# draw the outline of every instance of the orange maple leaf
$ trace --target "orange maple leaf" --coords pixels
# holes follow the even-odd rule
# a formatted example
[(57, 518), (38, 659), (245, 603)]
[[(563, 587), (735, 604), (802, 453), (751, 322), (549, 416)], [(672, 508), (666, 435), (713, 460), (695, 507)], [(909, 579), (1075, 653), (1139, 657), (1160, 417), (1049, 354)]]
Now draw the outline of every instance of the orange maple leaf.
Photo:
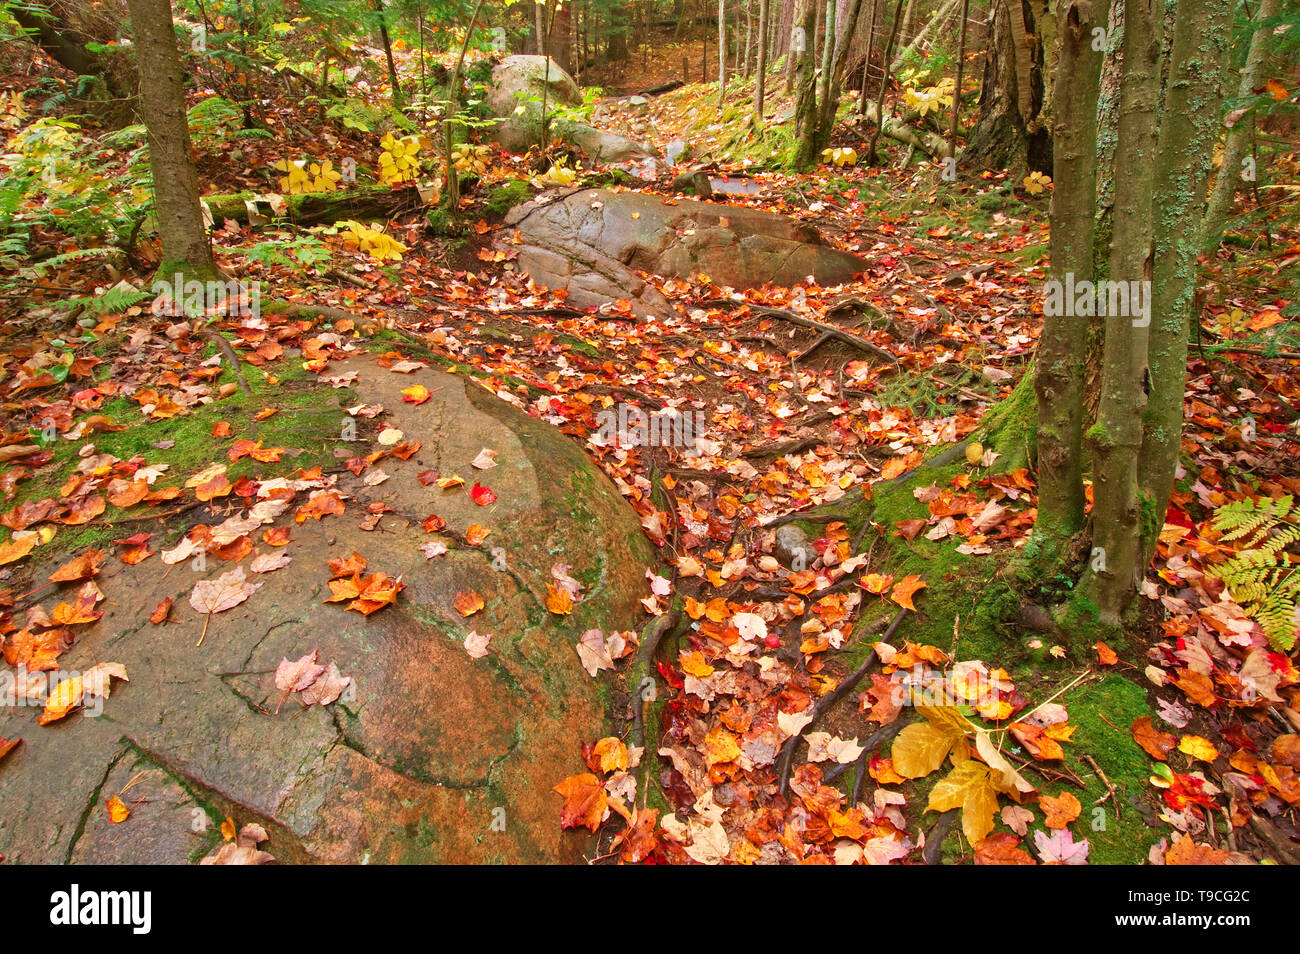
[(594, 834), (607, 812), (608, 800), (602, 782), (593, 773), (582, 773), (565, 779), (552, 790), (564, 797), (564, 803), (561, 809), (561, 824), (563, 828), (585, 827)]

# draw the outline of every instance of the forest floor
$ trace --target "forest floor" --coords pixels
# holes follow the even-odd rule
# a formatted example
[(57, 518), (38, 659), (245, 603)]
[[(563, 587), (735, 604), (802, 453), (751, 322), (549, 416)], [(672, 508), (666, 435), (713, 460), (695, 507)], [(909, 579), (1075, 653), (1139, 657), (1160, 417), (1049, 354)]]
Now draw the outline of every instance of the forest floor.
[[(256, 333), (236, 317), (213, 316), (245, 367), (259, 382), (329, 376), (338, 341), (354, 336), (380, 345), (388, 362), (428, 353), (577, 440), (623, 491), (662, 559), (649, 573), (646, 618), (670, 634), (655, 665), (660, 689), (618, 738), (574, 740), (573, 776), (556, 781), (557, 822), (600, 832), (603, 858), (659, 862), (1226, 863), (1237, 855), (1295, 861), (1300, 853), (1300, 675), (1208, 571), (1234, 550), (1210, 524), (1215, 508), (1252, 494), (1300, 493), (1297, 358), (1259, 355), (1258, 335), (1294, 321), (1300, 240), (1294, 221), (1224, 245), (1209, 261), (1189, 372), (1184, 464), (1143, 596), (1142, 624), (1123, 645), (1058, 643), (1017, 623), (1018, 605), (1068, 587), (1068, 580), (1041, 581), (1028, 593), (1011, 578), (1036, 514), (1032, 464), (1014, 427), (936, 464), (938, 450), (977, 437), (986, 412), (1014, 393), (1036, 345), (1046, 267), (1048, 190), (989, 171), (944, 183), (935, 164), (904, 164), (891, 143), (884, 168), (853, 164), (801, 176), (772, 167), (767, 157), (792, 134), (775, 124), (760, 137), (743, 126), (748, 94), (740, 83), (720, 110), (714, 86), (687, 86), (637, 106), (609, 96), (596, 122), (661, 147), (681, 138), (717, 177), (738, 184), (713, 201), (768, 209), (808, 222), (871, 265), (855, 283), (733, 292), (703, 276), (656, 282), (680, 313), (638, 321), (619, 301), (588, 314), (521, 277), (497, 242), (501, 215), (547, 162), (493, 151), (455, 219), (413, 212), (387, 224), (386, 234), (404, 245), (399, 261), (375, 261), (338, 232), (218, 221), (213, 238), (222, 267), (294, 307), (265, 310)], [(203, 519), (205, 483), (162, 492), (135, 477), (163, 463), (184, 476), (229, 459), (231, 482), (256, 469), (254, 451), (294, 446), (292, 430), (276, 431), (277, 398), (186, 430), (185, 419), (238, 394), (238, 383), (210, 341), (136, 303), (107, 313), (94, 308), (90, 289), (128, 281), (142, 290), (157, 249), (144, 242), (129, 265), (74, 260), (3, 301), (5, 453), (7, 616), (31, 615), (35, 582), (22, 578), (21, 561), (39, 541), (21, 532), (55, 510), (75, 541), (139, 563), (166, 534), (151, 507)], [(328, 122), (281, 94), (264, 105), (271, 138), (200, 137), (197, 147), (203, 193), (276, 192), (275, 161), (301, 157), (373, 165), (380, 137)], [(616, 448), (593, 444), (594, 412), (620, 401), (704, 412), (700, 457), (673, 447)], [(77, 490), (75, 439), (94, 435), (113, 451), (123, 483), (105, 499)], [(807, 534), (818, 558), (796, 570), (777, 545), (777, 528), (794, 525)], [(282, 466), (366, 470), (378, 461), (308, 456)], [(113, 431), (162, 421), (175, 436), (154, 442)], [(840, 707), (818, 707), (858, 666), (862, 677)], [(940, 701), (905, 706), (907, 691), (933, 690), (940, 676)], [(91, 315), (93, 340), (75, 341), (76, 319)], [(634, 695), (636, 674), (622, 661), (614, 673)], [(832, 325), (842, 336), (825, 336), (788, 316)], [(1300, 180), (1294, 155), (1273, 174)], [(109, 178), (124, 169), (125, 154), (102, 164)], [(603, 170), (583, 167), (585, 182), (609, 182)], [(5, 659), (20, 658), (11, 623)], [(861, 146), (847, 125), (835, 145)], [(776, 90), (771, 115), (789, 109)], [(61, 437), (39, 437), (48, 418)], [(250, 442), (250, 421), (269, 421)], [(666, 179), (644, 188), (671, 195)], [(52, 235), (50, 252), (72, 249)]]

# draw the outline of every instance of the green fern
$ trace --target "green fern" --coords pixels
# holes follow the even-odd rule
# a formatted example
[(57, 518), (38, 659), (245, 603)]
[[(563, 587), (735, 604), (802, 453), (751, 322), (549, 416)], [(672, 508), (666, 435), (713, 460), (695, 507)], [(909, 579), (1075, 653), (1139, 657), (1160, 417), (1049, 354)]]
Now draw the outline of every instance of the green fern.
[(27, 271), (35, 277), (40, 277), (52, 270), (56, 270), (70, 264), (90, 259), (113, 259), (122, 257), (123, 253), (121, 249), (113, 247), (92, 247), (59, 254), (43, 260), (32, 265)]
[(1237, 543), (1240, 548), (1232, 558), (1210, 571), (1224, 582), (1234, 599), (1260, 624), (1274, 649), (1285, 652), (1294, 647), (1300, 626), (1300, 558), (1289, 549), (1300, 543), (1300, 505), (1289, 494), (1277, 498), (1247, 499), (1231, 502), (1215, 510), (1212, 526), (1222, 533), (1222, 541)]

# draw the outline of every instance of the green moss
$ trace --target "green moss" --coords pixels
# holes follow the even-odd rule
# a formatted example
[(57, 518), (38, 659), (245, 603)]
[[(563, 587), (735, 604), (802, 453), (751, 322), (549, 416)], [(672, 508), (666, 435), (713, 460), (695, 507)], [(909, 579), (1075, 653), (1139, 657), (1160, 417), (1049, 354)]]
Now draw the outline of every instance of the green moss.
[(527, 182), (520, 180), (511, 180), (492, 190), (485, 203), (485, 211), (494, 216), (503, 216), (511, 209), (529, 200), (533, 194)]
[(426, 224), (430, 232), (440, 236), (450, 236), (459, 235), (463, 230), (463, 224), (445, 208), (432, 208), (426, 214)]
[[(1160, 833), (1148, 825), (1136, 809), (1142, 801), (1153, 801), (1148, 778), (1150, 774), (1148, 757), (1133, 740), (1129, 727), (1136, 718), (1151, 714), (1144, 689), (1118, 675), (1110, 675), (1100, 681), (1087, 683), (1067, 693), (1061, 700), (1069, 712), (1069, 723), (1077, 727), (1072, 742), (1065, 744), (1067, 768), (1085, 782), (1086, 792), (1067, 786), (1085, 807), (1076, 825), (1076, 838), (1087, 838), (1090, 843), (1089, 861), (1093, 864), (1129, 865), (1142, 863)], [(1111, 783), (1122, 806), (1118, 818), (1113, 801), (1093, 805), (1109, 791), (1090, 764), (1082, 757), (1086, 754), (1095, 760)]]
[[(149, 465), (167, 465), (167, 471), (155, 484), (156, 488), (177, 484), (216, 461), (226, 461), (226, 452), (237, 438), (261, 440), (263, 447), (285, 447), (281, 462), (261, 463), (248, 457), (228, 464), (227, 475), (232, 484), (244, 476), (267, 478), (296, 472), (300, 468), (337, 466), (332, 452), (342, 434), (343, 408), (355, 396), (347, 390), (331, 390), (325, 400), (306, 374), (289, 363), (258, 368), (246, 365), (241, 369), (253, 393), (248, 396), (238, 389), (230, 396), (166, 420), (144, 418), (136, 401), (118, 397), (95, 412), (125, 426), (124, 430), (99, 432), (82, 441), (56, 441), (52, 460), (19, 485), (10, 505), (57, 495), (80, 461), (79, 449), (92, 442), (96, 451), (125, 461), (139, 454)], [(78, 547), (130, 534), (115, 524), (147, 515), (148, 509), (138, 506), (126, 511), (110, 505), (94, 523), (60, 529), (55, 541), (60, 552)], [(229, 422), (233, 433), (227, 438), (214, 438), (211, 431), (219, 421)], [(226, 368), (213, 384), (214, 393), (223, 383), (234, 383), (234, 374)], [(268, 407), (277, 413), (255, 424), (254, 416)], [(156, 509), (164, 513), (169, 507), (165, 503)]]

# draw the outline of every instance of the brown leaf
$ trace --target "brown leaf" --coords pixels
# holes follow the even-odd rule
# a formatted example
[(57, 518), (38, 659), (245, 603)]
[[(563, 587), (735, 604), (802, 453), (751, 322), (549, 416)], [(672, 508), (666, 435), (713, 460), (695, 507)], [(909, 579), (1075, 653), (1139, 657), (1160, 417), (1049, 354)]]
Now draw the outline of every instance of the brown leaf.
[(149, 618), (150, 622), (156, 625), (162, 624), (167, 619), (173, 604), (173, 597), (165, 597), (157, 606)]
[(1166, 761), (1168, 753), (1177, 745), (1177, 739), (1171, 734), (1160, 731), (1155, 728), (1151, 716), (1144, 716), (1137, 719), (1132, 723), (1131, 730), (1134, 741), (1150, 755), (1160, 761)]
[(1033, 865), (1037, 863), (1028, 853), (1020, 847), (1020, 839), (1010, 833), (1003, 832), (990, 835), (975, 846), (975, 865)]
[(90, 578), (97, 573), (106, 555), (105, 550), (91, 549), (85, 553), (63, 565), (48, 577), (51, 582), (70, 582)]
[(461, 616), (468, 617), (482, 610), (485, 604), (481, 596), (476, 591), (472, 590), (467, 592), (462, 591), (457, 593), (454, 602), (454, 607)]
[(561, 809), (561, 824), (563, 828), (585, 827), (594, 834), (606, 814), (608, 801), (603, 783), (592, 773), (582, 773), (565, 779), (552, 789), (564, 797), (564, 803)]

